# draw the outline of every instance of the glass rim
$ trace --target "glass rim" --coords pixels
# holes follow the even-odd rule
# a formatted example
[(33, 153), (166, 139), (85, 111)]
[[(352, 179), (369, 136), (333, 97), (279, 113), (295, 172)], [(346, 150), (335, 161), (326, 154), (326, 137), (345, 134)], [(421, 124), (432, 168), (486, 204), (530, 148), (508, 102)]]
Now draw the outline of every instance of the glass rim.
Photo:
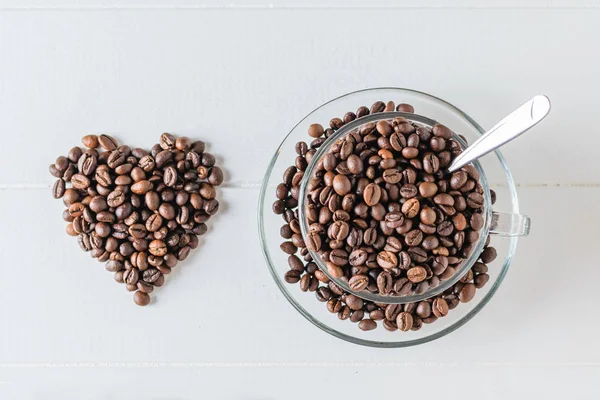
[[(266, 169), (260, 189), (257, 210), (257, 224), (262, 253), (270, 273), (276, 285), (293, 308), (312, 324), (323, 331), (347, 342), (367, 347), (382, 348), (403, 348), (427, 343), (445, 336), (466, 324), (486, 306), (499, 288), (507, 273), (515, 253), (518, 242), (518, 236), (509, 237), (508, 253), (500, 270), (497, 277), (488, 291), (475, 306), (457, 321), (441, 330), (420, 338), (396, 341), (392, 342), (359, 338), (340, 331), (331, 327), (314, 317), (297, 301), (289, 290), (276, 269), (268, 246), (264, 220), (265, 202), (270, 179), (282, 148), (298, 127), (312, 116), (316, 111), (341, 99), (363, 93), (385, 91), (395, 91), (399, 94), (408, 93), (420, 95), (440, 103), (464, 119), (481, 135), (486, 132), (473, 118), (454, 105), (436, 96), (418, 90), (388, 86), (361, 89), (343, 94), (328, 101), (313, 109), (291, 128), (277, 148)], [(511, 213), (520, 214), (518, 197), (514, 180), (504, 157), (499, 150), (493, 152), (500, 163), (507, 181), (507, 189), (510, 195)]]
[[(442, 282), (437, 286), (428, 290), (421, 294), (416, 294), (400, 296), (383, 295), (366, 290), (358, 291), (353, 290), (349, 287), (348, 282), (340, 278), (333, 277), (317, 252), (308, 250), (313, 260), (318, 267), (328, 278), (347, 292), (365, 300), (386, 304), (403, 304), (417, 302), (436, 296), (443, 292), (459, 281), (466, 272), (474, 265), (483, 249), (490, 230), (492, 210), (490, 187), (484, 171), (478, 160), (471, 163), (476, 169), (480, 175), (479, 182), (482, 186), (484, 193), (484, 225), (479, 231), (480, 236), (470, 254), (450, 278)], [(309, 231), (305, 208), (308, 193), (306, 192), (308, 183), (312, 177), (319, 162), (336, 142), (365, 124), (400, 117), (422, 124), (431, 128), (438, 122), (420, 114), (392, 111), (366, 115), (343, 126), (327, 139), (317, 150), (304, 172), (298, 196), (298, 219), (300, 224), (302, 235), (305, 241)], [(468, 144), (454, 132), (452, 139), (457, 141), (464, 150)]]

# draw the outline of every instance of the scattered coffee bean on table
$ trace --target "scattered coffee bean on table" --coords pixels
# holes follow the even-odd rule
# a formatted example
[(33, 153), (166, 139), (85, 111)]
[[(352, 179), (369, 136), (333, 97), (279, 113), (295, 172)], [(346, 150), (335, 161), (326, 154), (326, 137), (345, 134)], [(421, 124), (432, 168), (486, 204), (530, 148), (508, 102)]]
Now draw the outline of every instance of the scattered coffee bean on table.
[(298, 216), (299, 190), (307, 167), (319, 147), (336, 131), (346, 124), (365, 115), (395, 110), (414, 114), (414, 108), (406, 103), (396, 106), (392, 101), (375, 103), (331, 120), (328, 129), (317, 123), (309, 127), (310, 143), (300, 142), (296, 144), (297, 160), (284, 172), (282, 184), (277, 186), (273, 212), (282, 215), (286, 223), (281, 229), (282, 251), (288, 254), (289, 271), (285, 275), (286, 282), (299, 284), (302, 291), (315, 292), (318, 301), (325, 302), (329, 311), (358, 324), (359, 328), (366, 331), (376, 329), (379, 320), (387, 331), (413, 331), (446, 315), (460, 303), (473, 300), (476, 289), (484, 286), (489, 279), (487, 264), (496, 257), (496, 250), (488, 242), (477, 263), (455, 284), (441, 294), (416, 303), (386, 304), (367, 301), (345, 291), (320, 270), (308, 250), (318, 253), (330, 276), (345, 281), (352, 290), (369, 292), (386, 296), (399, 296), (423, 294), (453, 276), (473, 250), (484, 222), (483, 212), (484, 200), (478, 172), (471, 164), (451, 174), (446, 169), (462, 150), (451, 129), (439, 124), (431, 128), (416, 124), (404, 118), (393, 118), (363, 125), (336, 142), (319, 162), (307, 185), (306, 215), (309, 226), (308, 237), (302, 237)]
[(114, 273), (114, 279), (134, 293), (134, 302), (142, 307), (150, 303), (150, 293), (165, 283), (165, 276), (199, 244), (198, 236), (207, 233), (206, 222), (219, 208), (215, 187), (223, 182), (223, 172), (215, 163), (215, 156), (205, 151), (205, 143), (164, 133), (150, 151), (118, 144), (117, 140), (107, 135), (86, 135), (81, 140), (86, 149), (72, 147), (67, 157), (61, 156), (49, 167), (50, 173), (58, 179), (52, 187), (53, 198), (62, 198), (66, 208), (62, 218), (68, 223), (65, 231), (71, 236), (76, 236), (81, 249), (104, 264), (107, 270)]

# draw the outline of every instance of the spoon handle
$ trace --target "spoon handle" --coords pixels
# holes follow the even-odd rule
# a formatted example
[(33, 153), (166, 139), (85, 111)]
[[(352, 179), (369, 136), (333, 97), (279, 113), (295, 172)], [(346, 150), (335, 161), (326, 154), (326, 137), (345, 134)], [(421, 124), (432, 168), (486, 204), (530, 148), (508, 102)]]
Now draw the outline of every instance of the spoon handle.
[(449, 171), (452, 172), (514, 139), (524, 133), (539, 122), (546, 117), (550, 110), (550, 100), (545, 96), (541, 95), (537, 95), (518, 108), (499, 122), (471, 145), (458, 156), (449, 167)]

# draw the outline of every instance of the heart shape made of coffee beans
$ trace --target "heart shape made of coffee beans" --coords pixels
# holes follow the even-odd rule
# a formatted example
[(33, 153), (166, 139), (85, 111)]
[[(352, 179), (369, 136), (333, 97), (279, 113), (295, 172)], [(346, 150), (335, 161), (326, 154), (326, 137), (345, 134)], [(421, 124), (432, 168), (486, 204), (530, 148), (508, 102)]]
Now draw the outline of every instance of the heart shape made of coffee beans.
[(199, 245), (198, 236), (207, 233), (207, 220), (219, 210), (215, 187), (223, 182), (223, 172), (215, 163), (215, 156), (205, 151), (205, 143), (164, 133), (150, 151), (118, 144), (115, 139), (107, 135), (87, 135), (81, 140), (86, 148), (73, 147), (66, 156), (60, 156), (49, 168), (51, 174), (58, 178), (52, 188), (53, 198), (62, 198), (67, 209), (63, 213), (63, 219), (68, 222), (66, 233), (77, 237), (80, 247), (101, 262), (106, 262), (105, 268), (113, 274), (117, 282), (126, 284), (126, 289), (134, 293), (134, 302), (142, 307), (150, 303), (150, 292), (164, 284), (165, 278), (178, 263), (186, 259), (191, 251)]

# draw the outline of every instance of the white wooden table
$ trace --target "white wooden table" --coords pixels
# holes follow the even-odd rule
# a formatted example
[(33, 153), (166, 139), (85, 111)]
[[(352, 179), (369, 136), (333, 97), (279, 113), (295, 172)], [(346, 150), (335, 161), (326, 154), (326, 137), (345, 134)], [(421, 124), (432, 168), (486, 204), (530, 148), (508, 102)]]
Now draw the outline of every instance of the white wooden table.
[[(548, 398), (597, 399), (600, 395), (599, 295), (600, 267), (597, 254), (600, 220), (599, 108), (600, 78), (600, 0), (375, 0), (329, 0), (322, 4), (316, 0), (229, 1), (225, 0), (1, 0), (0, 11), (0, 399), (272, 399), (408, 397), (458, 399)], [(486, 127), (536, 93), (548, 94), (554, 109), (542, 128), (503, 149), (517, 181), (523, 211), (533, 218), (532, 236), (521, 241), (512, 269), (490, 305), (465, 327), (435, 342), (409, 349), (385, 350), (354, 346), (323, 333), (295, 312), (279, 292), (268, 273), (259, 249), (255, 215), (259, 184), (271, 154), (288, 130), (311, 109), (342, 93), (373, 86), (413, 87), (456, 103)], [(51, 198), (47, 165), (89, 132), (111, 132), (128, 144), (149, 147), (164, 130), (205, 139), (227, 172), (227, 183), (221, 193), (225, 204), (204, 243), (159, 292), (154, 306), (141, 309), (103, 267), (80, 251), (75, 240), (63, 234), (62, 203)], [(226, 243), (240, 240), (236, 252)]]

